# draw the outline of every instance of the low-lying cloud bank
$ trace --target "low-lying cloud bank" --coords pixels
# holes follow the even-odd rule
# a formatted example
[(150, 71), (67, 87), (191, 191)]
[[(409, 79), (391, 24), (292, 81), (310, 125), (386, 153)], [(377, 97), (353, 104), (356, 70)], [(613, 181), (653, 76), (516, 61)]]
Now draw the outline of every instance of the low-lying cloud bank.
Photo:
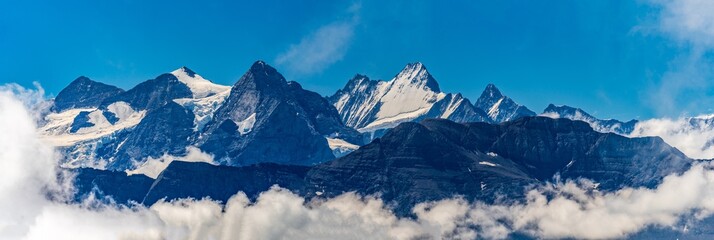
[(18, 89), (0, 88), (0, 157), (0, 239), (416, 239), (442, 239), (505, 238), (514, 232), (545, 238), (573, 237), (578, 238), (618, 238), (637, 232), (648, 226), (679, 227), (684, 219), (707, 217), (714, 208), (714, 171), (709, 163), (699, 163), (682, 175), (669, 176), (655, 189), (624, 189), (609, 193), (598, 192), (595, 184), (585, 181), (551, 184), (529, 192), (526, 203), (514, 205), (489, 205), (477, 202), (472, 203), (458, 197), (419, 204), (414, 209), (415, 218), (397, 218), (378, 197), (364, 197), (349, 193), (330, 199), (306, 200), (278, 186), (261, 194), (253, 203), (243, 193), (237, 193), (225, 205), (206, 199), (187, 199), (170, 202), (159, 202), (149, 207), (140, 206), (126, 207), (103, 204), (90, 198), (79, 204), (67, 203), (73, 187), (55, 176), (60, 172), (54, 151), (38, 139), (34, 116), (18, 95)]
[(653, 119), (642, 121), (636, 124), (634, 131), (630, 135), (630, 137), (651, 136), (659, 136), (667, 143), (677, 148), (691, 158), (704, 159), (710, 159), (714, 158), (714, 115), (705, 115), (696, 117), (684, 117), (676, 119), (663, 118), (659, 119)]

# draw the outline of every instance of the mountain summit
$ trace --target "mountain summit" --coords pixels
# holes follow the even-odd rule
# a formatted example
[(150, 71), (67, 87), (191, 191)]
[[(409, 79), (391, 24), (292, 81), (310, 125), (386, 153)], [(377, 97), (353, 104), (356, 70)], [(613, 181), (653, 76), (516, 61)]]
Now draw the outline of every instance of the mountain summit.
[(201, 135), (198, 144), (202, 149), (215, 155), (221, 163), (237, 166), (252, 164), (265, 161), (297, 165), (310, 165), (334, 159), (333, 150), (338, 147), (330, 143), (337, 141), (355, 144), (362, 144), (360, 135), (352, 129), (343, 125), (336, 110), (319, 94), (305, 90), (296, 82), (288, 82), (276, 69), (261, 61), (256, 61), (232, 88), (230, 94), (221, 107), (217, 109), (212, 120)]
[(97, 107), (107, 98), (123, 93), (124, 90), (114, 86), (94, 81), (84, 76), (80, 76), (69, 84), (69, 85), (59, 92), (54, 101), (53, 111), (60, 112), (68, 109), (77, 108), (86, 108)]
[(336, 108), (345, 124), (356, 129), (361, 132), (382, 132), (403, 122), (414, 121), (429, 117), (434, 118), (444, 118), (462, 121), (482, 121), (486, 119), (484, 113), (476, 109), (460, 95), (441, 92), (438, 83), (421, 62), (407, 64), (393, 79), (386, 81), (379, 81), (371, 80), (366, 76), (357, 74), (349, 81), (343, 89), (339, 90), (328, 99)]
[(536, 116), (535, 112), (531, 111), (526, 107), (517, 103), (510, 98), (503, 95), (499, 89), (493, 84), (488, 84), (483, 92), (475, 104), (475, 107), (487, 113), (488, 117), (494, 122), (500, 122), (511, 121), (526, 116)]

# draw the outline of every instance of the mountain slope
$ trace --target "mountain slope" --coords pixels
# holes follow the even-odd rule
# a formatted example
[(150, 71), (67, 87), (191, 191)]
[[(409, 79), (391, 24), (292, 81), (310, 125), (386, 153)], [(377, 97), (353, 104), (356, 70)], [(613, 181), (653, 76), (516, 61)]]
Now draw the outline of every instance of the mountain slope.
[(57, 112), (61, 112), (68, 109), (83, 108), (92, 108), (97, 107), (107, 98), (123, 93), (125, 91), (117, 87), (94, 81), (93, 81), (86, 77), (80, 76), (69, 84), (69, 85), (60, 91), (54, 100), (53, 111)]
[(510, 98), (503, 95), (497, 87), (493, 84), (488, 84), (475, 104), (475, 107), (487, 113), (488, 118), (492, 121), (497, 123), (519, 119), (519, 118), (529, 116), (535, 116), (536, 114), (523, 105), (520, 105)]
[[(141, 83), (126, 92), (122, 91), (99, 101), (82, 97), (74, 97), (88, 103), (74, 104), (71, 108), (51, 113), (45, 117), (46, 123), (40, 131), (44, 139), (58, 147), (63, 154), (65, 166), (106, 168), (123, 170), (134, 166), (134, 162), (141, 163), (146, 157), (156, 157), (165, 154), (178, 154), (183, 153), (198, 129), (207, 121), (215, 108), (222, 103), (230, 87), (214, 84), (187, 68), (183, 67), (170, 73), (160, 75), (156, 78)], [(81, 94), (73, 90), (77, 84), (73, 83), (62, 92)], [(64, 97), (54, 103), (62, 106)], [(83, 83), (89, 80), (80, 80), (74, 81)]]
[(626, 135), (631, 133), (634, 129), (638, 121), (636, 120), (631, 120), (627, 122), (623, 122), (613, 119), (609, 119), (603, 120), (596, 118), (579, 108), (575, 108), (564, 105), (560, 106), (557, 106), (553, 104), (549, 104), (541, 115), (556, 118), (567, 118), (567, 119), (583, 121), (587, 123), (597, 131), (602, 132), (611, 132)]
[[(139, 184), (135, 192), (113, 187), (121, 178), (103, 177), (94, 183), (91, 176), (79, 178), (83, 186), (95, 184), (108, 195), (118, 194), (120, 199), (127, 199), (133, 196), (150, 196), (151, 201), (164, 197), (197, 197), (209, 196), (222, 201), (237, 191), (246, 190), (250, 197), (276, 183), (309, 198), (335, 196), (345, 192), (355, 191), (361, 194), (378, 194), (401, 215), (408, 215), (412, 206), (419, 202), (442, 199), (460, 195), (469, 200), (479, 200), (489, 202), (518, 201), (523, 199), (527, 189), (534, 185), (558, 179), (588, 178), (594, 181), (598, 190), (610, 191), (626, 187), (654, 187), (667, 175), (684, 172), (693, 161), (657, 137), (627, 138), (616, 134), (596, 132), (584, 122), (540, 117), (527, 117), (501, 124), (475, 123), (461, 124), (441, 119), (424, 120), (420, 123), (402, 123), (382, 137), (342, 158), (309, 167), (267, 164), (238, 167), (216, 166), (203, 163), (173, 162), (155, 181), (151, 190), (144, 189), (145, 184)], [(94, 170), (90, 174), (98, 175)]]
[(337, 109), (343, 121), (348, 126), (356, 128), (359, 132), (372, 132), (393, 127), (403, 122), (413, 121), (427, 117), (437, 117), (461, 121), (482, 121), (486, 119), (484, 113), (476, 109), (459, 94), (449, 94), (441, 92), (438, 84), (423, 64), (417, 62), (406, 65), (402, 71), (389, 81), (374, 81), (363, 75), (357, 75), (347, 83), (345, 87), (334, 94), (328, 99)]
[(254, 63), (251, 67), (232, 88), (230, 94), (223, 105), (217, 109), (212, 120), (206, 126), (205, 132), (201, 134), (198, 144), (203, 150), (214, 154), (221, 163), (235, 166), (248, 165), (261, 162), (270, 162), (303, 165), (310, 165), (333, 159), (334, 156), (326, 138), (338, 138), (361, 144), (361, 136), (357, 132), (341, 123), (336, 111), (321, 97), (315, 93), (305, 90), (295, 82), (287, 82), (282, 75), (273, 68), (261, 61)]

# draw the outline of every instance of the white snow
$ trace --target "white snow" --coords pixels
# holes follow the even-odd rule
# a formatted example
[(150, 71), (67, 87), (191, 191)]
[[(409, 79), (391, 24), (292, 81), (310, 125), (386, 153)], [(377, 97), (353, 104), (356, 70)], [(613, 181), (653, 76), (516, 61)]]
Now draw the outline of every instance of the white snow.
[(571, 160), (566, 166), (566, 168), (568, 168), (572, 166), (574, 162), (574, 160)]
[[(71, 146), (78, 142), (101, 138), (127, 128), (133, 127), (139, 123), (145, 115), (146, 111), (135, 111), (127, 104), (123, 102), (117, 102), (108, 106), (107, 110), (113, 113), (117, 116), (118, 120), (115, 124), (111, 124), (102, 113), (102, 110), (96, 109), (72, 109), (57, 113), (51, 113), (44, 118), (48, 122), (38, 130), (42, 139), (53, 146)], [(82, 128), (74, 133), (70, 133), (71, 126), (75, 117), (82, 111), (89, 111), (89, 122), (94, 124), (94, 126)]]
[(179, 81), (185, 84), (189, 87), (193, 94), (194, 98), (203, 98), (229, 90), (232, 87), (216, 84), (204, 78), (197, 74), (193, 74), (193, 77), (186, 72), (186, 68), (183, 67), (171, 72), (172, 75), (176, 76)]
[(118, 101), (107, 106), (107, 110), (115, 114), (116, 117), (121, 120), (122, 119), (126, 119), (136, 112), (131, 107), (128, 103), (122, 101)]
[(174, 99), (173, 101), (178, 104), (183, 106), (193, 112), (195, 116), (194, 121), (194, 130), (198, 131), (202, 130), (205, 125), (211, 120), (214, 113), (223, 103), (230, 93), (230, 88), (228, 90), (221, 92), (215, 94), (207, 97), (201, 98), (188, 98)]
[[(419, 62), (406, 68), (395, 77), (389, 81), (385, 81), (378, 82), (375, 90), (362, 102), (358, 105), (346, 105), (351, 95), (356, 95), (362, 92), (364, 87), (361, 87), (352, 93), (346, 93), (334, 104), (339, 112), (351, 112), (345, 121), (346, 125), (354, 127), (368, 121), (370, 122), (356, 129), (361, 132), (368, 132), (385, 128), (394, 127), (400, 123), (410, 121), (424, 115), (430, 110), (434, 103), (444, 98), (446, 94), (432, 90), (427, 86), (429, 74)], [(366, 119), (371, 116), (375, 119)]]
[(238, 127), (238, 130), (241, 135), (244, 135), (252, 131), (254, 125), (256, 121), (256, 113), (252, 113), (250, 116), (243, 120), (235, 123)]
[(498, 155), (496, 153), (492, 152), (488, 152), (487, 155), (493, 157), (497, 157)]
[(490, 162), (484, 161), (479, 162), (480, 165), (485, 165), (489, 166), (494, 167), (498, 166), (498, 164), (495, 164)]
[(555, 118), (564, 118), (577, 121), (582, 121), (587, 123), (596, 131), (604, 133), (613, 133), (620, 134), (617, 129), (621, 128), (621, 124), (617, 123), (610, 126), (603, 126), (600, 121), (606, 121), (611, 119), (598, 120), (599, 119), (586, 115), (582, 112), (578, 110), (574, 114), (570, 114), (562, 115), (556, 112), (545, 112), (538, 115), (541, 116), (557, 119)]
[(326, 139), (330, 148), (335, 156), (336, 157), (340, 157), (345, 155), (359, 148), (359, 145), (353, 144), (346, 141), (342, 139), (326, 137)]
[(445, 119), (451, 116), (462, 103), (463, 102), (463, 98), (455, 96), (451, 99), (451, 100), (449, 104), (445, 110), (440, 117)]
[(204, 162), (215, 165), (214, 159), (213, 155), (203, 152), (199, 149), (190, 145), (187, 149), (187, 154), (183, 156), (174, 156), (166, 154), (161, 157), (157, 158), (147, 158), (145, 161), (135, 162), (136, 167), (132, 170), (124, 171), (129, 175), (138, 174), (142, 174), (154, 179), (156, 179), (160, 173), (166, 169), (170, 163), (174, 161), (195, 162)]
[(499, 108), (501, 104), (505, 97), (501, 97), (497, 102), (492, 105), (488, 111), (488, 116), (493, 119), (495, 119), (498, 117), (499, 113)]

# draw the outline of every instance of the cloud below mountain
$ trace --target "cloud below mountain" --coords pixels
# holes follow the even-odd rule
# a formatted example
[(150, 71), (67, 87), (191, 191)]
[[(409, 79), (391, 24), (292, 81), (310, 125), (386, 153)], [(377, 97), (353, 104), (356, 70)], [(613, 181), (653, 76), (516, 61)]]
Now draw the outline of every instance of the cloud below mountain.
[(714, 158), (714, 125), (711, 123), (714, 118), (712, 115), (694, 117), (682, 117), (674, 119), (668, 118), (651, 119), (638, 122), (629, 137), (654, 136), (659, 136), (667, 143), (677, 148), (691, 158), (704, 159), (710, 159)]

